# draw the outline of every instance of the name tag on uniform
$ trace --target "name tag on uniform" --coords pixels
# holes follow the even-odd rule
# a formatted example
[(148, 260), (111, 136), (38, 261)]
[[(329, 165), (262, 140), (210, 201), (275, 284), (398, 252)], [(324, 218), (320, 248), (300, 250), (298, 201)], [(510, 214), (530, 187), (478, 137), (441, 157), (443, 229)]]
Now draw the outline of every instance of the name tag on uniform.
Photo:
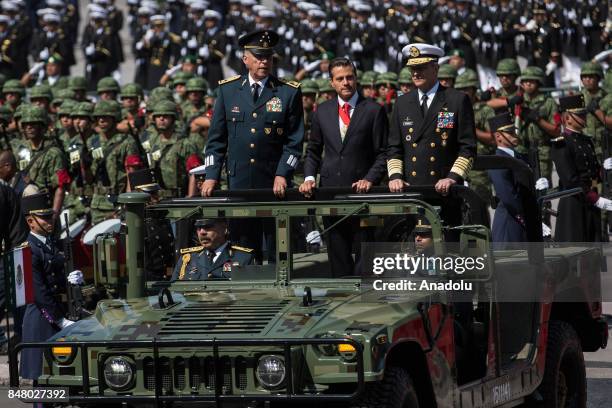
[(70, 151), (69, 155), (70, 163), (71, 165), (76, 163), (80, 161), (80, 154), (79, 150), (72, 150), (74, 151)]
[(437, 125), (438, 128), (454, 128), (455, 122), (454, 112), (439, 112), (438, 116)]
[(154, 161), (158, 161), (161, 157), (161, 150), (157, 150), (152, 153), (152, 157)]
[(273, 98), (269, 100), (266, 104), (266, 111), (269, 112), (282, 112), (282, 103), (281, 99), (277, 97), (273, 97)]
[(96, 148), (92, 151), (92, 157), (95, 159), (103, 159), (104, 157), (104, 152), (102, 148), (100, 147)]

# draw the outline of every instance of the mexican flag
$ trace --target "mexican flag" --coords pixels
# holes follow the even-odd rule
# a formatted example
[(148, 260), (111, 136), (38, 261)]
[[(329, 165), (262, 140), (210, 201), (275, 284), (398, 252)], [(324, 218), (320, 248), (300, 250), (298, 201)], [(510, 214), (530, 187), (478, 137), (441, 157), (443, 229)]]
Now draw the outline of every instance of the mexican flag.
[(9, 278), (9, 287), (11, 291), (11, 297), (14, 307), (22, 306), (34, 301), (32, 269), (32, 255), (30, 245), (25, 245), (15, 248), (7, 253), (5, 262), (6, 272), (5, 276)]

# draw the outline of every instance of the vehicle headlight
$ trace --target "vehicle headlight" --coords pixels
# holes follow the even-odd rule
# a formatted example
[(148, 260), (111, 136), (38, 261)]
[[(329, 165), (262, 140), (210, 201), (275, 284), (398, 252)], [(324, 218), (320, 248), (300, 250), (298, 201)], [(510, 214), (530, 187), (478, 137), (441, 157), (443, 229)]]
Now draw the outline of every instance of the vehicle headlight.
[(134, 367), (132, 363), (128, 358), (120, 356), (114, 356), (107, 359), (104, 364), (104, 378), (107, 385), (112, 389), (116, 391), (120, 391), (126, 389), (132, 382), (134, 378)]
[(258, 361), (256, 372), (256, 376), (261, 385), (268, 389), (275, 388), (282, 384), (285, 379), (286, 371), (283, 357), (274, 355), (264, 355)]

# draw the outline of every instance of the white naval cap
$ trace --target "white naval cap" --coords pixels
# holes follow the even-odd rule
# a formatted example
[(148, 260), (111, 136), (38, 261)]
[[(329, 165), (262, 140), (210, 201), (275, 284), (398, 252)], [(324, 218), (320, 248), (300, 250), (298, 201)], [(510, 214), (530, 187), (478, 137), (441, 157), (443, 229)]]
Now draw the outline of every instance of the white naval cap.
[(355, 4), (354, 5), (354, 10), (358, 12), (370, 12), (372, 11), (372, 7), (368, 4), (364, 3), (357, 3)]
[(46, 0), (46, 5), (49, 7), (64, 7), (65, 5), (63, 0)]
[(61, 21), (61, 17), (60, 17), (59, 13), (55, 12), (55, 9), (54, 12), (48, 12), (43, 15), (43, 21), (49, 23), (53, 22), (58, 23)]
[(0, 23), (8, 24), (11, 18), (8, 15), (0, 14)]
[(154, 10), (149, 7), (146, 6), (142, 6), (138, 8), (137, 13), (139, 15), (145, 15), (150, 16), (150, 15), (154, 14), (155, 10)]
[(423, 64), (432, 61), (437, 61), (439, 58), (444, 56), (444, 52), (441, 48), (429, 44), (419, 43), (413, 43), (405, 46), (402, 50), (402, 54), (408, 58), (407, 66), (411, 66)]
[(107, 14), (106, 10), (91, 10), (89, 14), (90, 18), (93, 19), (105, 19), (107, 18)]
[(214, 10), (206, 10), (204, 13), (204, 18), (207, 19), (212, 19), (221, 20), (222, 16), (218, 11)]
[(152, 22), (161, 22), (165, 23), (167, 21), (167, 17), (165, 15), (161, 14), (158, 14), (151, 16), (150, 19)]
[(308, 11), (308, 15), (311, 17), (324, 19), (326, 16), (326, 15), (324, 11), (320, 9), (312, 9)]
[(193, 2), (189, 5), (189, 6), (191, 10), (203, 11), (207, 9), (209, 5), (209, 3), (205, 1), (201, 0), (197, 0)]
[(48, 13), (53, 13), (57, 11), (51, 8), (41, 8), (36, 11), (37, 16), (40, 17), (41, 17)]
[(404, 6), (418, 6), (418, 2), (415, 0), (400, 0), (400, 4)]
[(276, 18), (276, 13), (270, 9), (264, 8), (265, 9), (261, 9), (258, 13), (259, 17), (264, 18)]
[(241, 5), (246, 6), (252, 6), (256, 5), (256, 1), (254, 0), (241, 0)]
[(0, 7), (1, 7), (3, 11), (17, 11), (19, 8), (18, 4), (16, 2), (12, 1), (5, 1), (7, 0), (0, 2)]

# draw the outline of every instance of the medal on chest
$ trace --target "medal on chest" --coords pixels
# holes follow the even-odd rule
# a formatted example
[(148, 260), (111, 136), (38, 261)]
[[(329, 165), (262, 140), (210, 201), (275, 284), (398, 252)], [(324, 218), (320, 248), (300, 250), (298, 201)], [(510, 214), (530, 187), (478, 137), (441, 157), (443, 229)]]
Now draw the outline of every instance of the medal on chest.
[(282, 102), (280, 98), (278, 97), (273, 97), (267, 102), (266, 103), (266, 111), (269, 112), (282, 112)]

